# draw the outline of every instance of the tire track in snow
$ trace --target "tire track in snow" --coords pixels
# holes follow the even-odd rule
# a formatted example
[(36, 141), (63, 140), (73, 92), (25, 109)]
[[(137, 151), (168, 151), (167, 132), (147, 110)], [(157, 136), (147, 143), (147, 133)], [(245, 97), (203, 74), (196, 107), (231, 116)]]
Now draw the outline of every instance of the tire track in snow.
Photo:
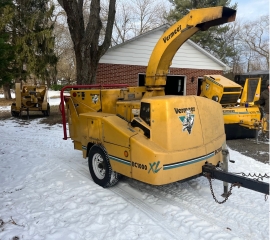
[[(254, 202), (248, 198), (244, 198), (249, 194), (260, 194), (263, 201), (264, 195), (260, 193), (256, 193), (244, 188), (233, 188), (232, 193), (236, 193), (230, 198), (229, 196), (228, 202), (224, 204), (218, 204), (212, 199), (210, 201), (200, 194), (198, 190), (194, 188), (194, 183), (188, 180), (187, 184), (189, 189), (194, 192), (195, 198), (193, 198), (193, 203), (196, 205), (200, 204), (202, 200), (202, 205), (206, 207), (202, 211), (209, 216), (217, 220), (215, 214), (219, 214), (218, 221), (219, 219), (220, 226), (224, 226), (225, 222), (229, 228), (236, 232), (238, 236), (242, 236), (246, 239), (251, 238), (246, 228), (257, 228), (259, 232), (268, 231), (268, 222), (262, 221), (265, 217), (265, 213), (254, 215), (252, 210), (250, 209), (258, 207), (258, 203)], [(235, 219), (237, 222), (241, 222), (245, 221), (246, 225), (235, 226)], [(209, 189), (209, 196), (211, 196), (210, 190), (210, 186)], [(239, 206), (237, 209), (234, 205)], [(209, 187), (208, 180), (207, 179), (207, 183)], [(221, 197), (218, 199), (223, 200)], [(223, 188), (223, 183), (221, 187)], [(233, 219), (233, 221), (230, 220)]]
[[(142, 192), (157, 197), (159, 200), (168, 202), (171, 206), (176, 206), (188, 211), (194, 216), (204, 221), (207, 219), (207, 222), (212, 224), (212, 226), (216, 226), (219, 230), (219, 232), (224, 232), (224, 223), (220, 220), (217, 226), (216, 220), (209, 217), (208, 215), (201, 213), (201, 211), (197, 211), (198, 206), (192, 205), (187, 201), (178, 198), (179, 193), (170, 190), (170, 187), (164, 186), (159, 186), (159, 191), (153, 186), (142, 183), (135, 180), (124, 177), (124, 179), (115, 186), (107, 189), (124, 199), (135, 207), (139, 210), (144, 213), (150, 218), (174, 239), (186, 239), (189, 237), (185, 233), (181, 232), (181, 236), (179, 237), (180, 232), (171, 225), (166, 217), (159, 213), (154, 209), (152, 204), (150, 204), (143, 200), (140, 200), (136, 194), (136, 193), (131, 194), (136, 190), (141, 191), (141, 185), (148, 186), (142, 190)], [(63, 164), (67, 165), (79, 174), (91, 181), (93, 181), (90, 175), (88, 168), (81, 163), (70, 161)], [(173, 195), (173, 198), (179, 200), (174, 200), (170, 199), (166, 196), (168, 192)], [(186, 235), (185, 237), (182, 235)]]
[[(164, 216), (163, 216), (155, 211), (149, 204), (147, 204), (139, 199), (128, 191), (125, 190), (121, 188), (121, 184), (119, 184), (107, 189), (110, 191), (121, 197), (123, 199), (145, 214), (157, 224), (162, 229), (169, 235), (172, 237), (171, 239), (183, 239), (183, 235), (181, 232), (181, 237), (179, 238), (179, 231), (178, 231), (170, 226), (169, 223), (164, 220)], [(72, 162), (68, 161), (70, 162), (62, 162), (66, 165), (75, 171), (80, 175), (83, 176), (89, 180), (93, 182), (93, 181), (89, 172), (88, 168), (82, 164), (77, 162)]]
[[(187, 210), (195, 216), (196, 216), (203, 220), (207, 220), (208, 222), (224, 231), (224, 223), (227, 223), (232, 216), (232, 212), (234, 212), (234, 209), (228, 205), (220, 205), (214, 202), (214, 200), (210, 201), (199, 194), (198, 190), (193, 188), (191, 181), (184, 182), (176, 184), (181, 184), (185, 191), (184, 193), (174, 190), (175, 184), (172, 184), (161, 186), (153, 186), (128, 178), (124, 178), (122, 181), (114, 187), (109, 189), (112, 191), (118, 191), (115, 189), (120, 189), (120, 195), (131, 203), (131, 199), (134, 199), (134, 205), (138, 204), (138, 201), (142, 202), (146, 209), (153, 209), (151, 205), (145, 202), (140, 200), (130, 193), (134, 189), (141, 191), (169, 203), (173, 206), (179, 206)], [(78, 169), (84, 168), (84, 176), (92, 181), (92, 179), (89, 172), (88, 167), (76, 162), (72, 162), (74, 170), (80, 168)], [(238, 210), (238, 214), (233, 217), (239, 218), (239, 222), (243, 220), (250, 214), (248, 207), (243, 211), (244, 206)], [(261, 223), (262, 216), (256, 216), (252, 215), (252, 223), (253, 225), (257, 223), (261, 225), (262, 230), (267, 228), (267, 224)], [(235, 234), (244, 236), (246, 233), (240, 228), (235, 228), (233, 233), (230, 234)], [(131, 191), (126, 191), (125, 188), (121, 187), (121, 182), (128, 183)], [(222, 212), (222, 214), (219, 214), (219, 220), (213, 215), (218, 213), (216, 212)], [(235, 227), (228, 224), (230, 228)], [(236, 204), (241, 202), (234, 201)], [(150, 216), (154, 214), (149, 212)], [(167, 196), (171, 194), (171, 198)], [(160, 217), (165, 218), (161, 214)], [(80, 170), (79, 173), (83, 173)], [(209, 195), (211, 194), (209, 189)]]
[[(155, 211), (152, 204), (150, 204), (143, 200), (138, 199), (137, 195), (131, 194), (132, 191), (137, 190), (150, 195), (168, 203), (172, 206), (176, 206), (188, 211), (194, 216), (199, 219), (205, 221), (209, 224), (218, 228), (220, 233), (221, 232), (227, 233), (224, 225), (231, 216), (230, 206), (223, 207), (220, 211), (224, 214), (219, 216), (219, 220), (214, 216), (210, 216), (214, 214), (212, 210), (221, 207), (214, 202), (209, 202), (209, 199), (203, 199), (198, 192), (191, 186), (189, 182), (180, 184), (184, 187), (185, 192), (184, 194), (173, 189), (174, 185), (153, 186), (128, 178), (124, 178), (115, 186), (108, 189), (121, 197), (151, 218), (154, 222), (171, 235), (174, 239), (178, 239), (179, 231), (171, 226), (165, 216)], [(59, 158), (63, 164), (78, 173), (78, 175), (85, 177), (89, 181), (93, 181), (89, 172), (88, 166), (81, 161), (77, 162), (73, 159), (68, 161), (63, 160), (63, 156), (59, 156)], [(245, 236), (246, 233), (237, 228), (234, 231), (229, 233), (237, 236)], [(131, 186), (124, 186), (120, 183), (127, 184)], [(167, 196), (171, 194), (171, 198)], [(243, 216), (242, 220), (244, 220)]]
[[(197, 190), (190, 187), (190, 181), (186, 182), (169, 184), (170, 185), (156, 186), (148, 186), (147, 184), (137, 181), (133, 179), (127, 179), (127, 183), (133, 188), (135, 188), (148, 194), (165, 201), (173, 206), (178, 206), (182, 207), (187, 210), (195, 216), (203, 220), (209, 222), (213, 226), (218, 227), (221, 231), (225, 232), (225, 223), (229, 226), (226, 227), (234, 230), (229, 233), (238, 236), (242, 236), (246, 239), (250, 239), (250, 237), (246, 230), (239, 226), (230, 225), (230, 218), (239, 218), (239, 222), (243, 221), (250, 222), (250, 227), (258, 227), (262, 231), (267, 231), (267, 223), (262, 223), (263, 217), (259, 216), (255, 216), (249, 211), (243, 211), (242, 209), (238, 209), (238, 214), (231, 214), (236, 212), (233, 208), (228, 205), (221, 206), (213, 201), (209, 203), (209, 199), (205, 199), (199, 194)], [(176, 191), (173, 189), (176, 184), (181, 184), (182, 190), (184, 193), (180, 191)], [(218, 219), (215, 214), (219, 214)], [(237, 203), (240, 205), (240, 202)]]
[(162, 215), (155, 211), (150, 205), (139, 199), (135, 196), (127, 191), (121, 188), (121, 186), (117, 185), (109, 189), (110, 190), (131, 204), (144, 213), (156, 223), (162, 229), (170, 235), (174, 239), (183, 239), (183, 237), (187, 240), (188, 236), (182, 236), (183, 232), (179, 238), (179, 231), (178, 231), (169, 224)]
[[(238, 188), (234, 187), (232, 190), (232, 194), (234, 194), (234, 198), (230, 198), (230, 196), (227, 201), (240, 206), (241, 204), (241, 209), (238, 209), (239, 212), (244, 213), (249, 213), (251, 207), (249, 202), (245, 202), (243, 198), (244, 197), (250, 193), (252, 193), (252, 190), (249, 190), (244, 188), (240, 188), (238, 192)], [(208, 199), (203, 199), (204, 201), (204, 203), (202, 204), (206, 205), (207, 204), (209, 209), (212, 208), (213, 205), (224, 207), (226, 206), (226, 210), (229, 212), (231, 212), (235, 210), (229, 205), (224, 204), (219, 205), (215, 203), (214, 198), (212, 202), (209, 202)], [(188, 188), (195, 193), (199, 200), (199, 198), (203, 198), (203, 196), (194, 188), (193, 184), (189, 181), (186, 183), (188, 184)], [(253, 218), (254, 219), (258, 220), (256, 221), (261, 221), (261, 219), (265, 216), (261, 215), (254, 215)], [(209, 184), (207, 179), (207, 183), (209, 188), (209, 196), (211, 193)], [(264, 195), (260, 193), (258, 194), (261, 194), (262, 198), (264, 198)], [(223, 200), (224, 199), (220, 197), (219, 200)], [(256, 204), (255, 203), (253, 207), (255, 207)], [(230, 188), (230, 183), (229, 186)]]
[[(194, 198), (194, 192), (190, 192), (188, 193), (189, 197), (183, 197), (184, 195), (188, 195), (186, 191), (190, 191), (184, 187), (185, 189), (183, 190), (186, 190), (184, 194), (176, 191), (171, 190), (171, 185), (157, 186), (143, 186), (146, 184), (138, 182), (134, 182), (137, 180), (129, 179), (128, 178), (128, 183), (131, 187), (139, 189), (144, 192), (157, 198), (161, 199), (166, 202), (173, 206), (181, 207), (182, 208), (190, 212), (191, 214), (204, 221), (207, 221), (210, 225), (218, 227), (220, 231), (224, 231), (224, 221), (220, 220), (218, 221), (209, 216), (209, 212), (207, 212), (208, 208), (199, 208), (200, 205), (205, 206), (206, 201), (204, 201), (198, 205), (193, 203), (191, 200)], [(198, 199), (198, 201), (203, 201), (200, 199)]]

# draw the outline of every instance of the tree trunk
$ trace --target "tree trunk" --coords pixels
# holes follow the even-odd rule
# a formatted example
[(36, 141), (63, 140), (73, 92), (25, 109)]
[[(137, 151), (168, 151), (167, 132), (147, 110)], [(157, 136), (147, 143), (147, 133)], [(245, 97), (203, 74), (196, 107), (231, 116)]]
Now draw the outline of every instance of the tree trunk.
[(57, 84), (57, 79), (56, 75), (54, 75), (52, 80), (52, 84), (55, 85)]
[(7, 100), (13, 99), (11, 97), (10, 87), (10, 84), (8, 83), (7, 83), (3, 85), (4, 94), (4, 98)]
[(96, 73), (99, 61), (102, 55), (106, 52), (110, 45), (111, 41), (113, 25), (115, 18), (115, 6), (116, 0), (109, 0), (109, 8), (106, 27), (105, 34), (103, 38), (103, 42), (100, 46), (100, 36), (102, 27), (102, 23), (100, 15), (101, 6), (100, 5), (100, 0), (91, 0), (90, 8), (90, 12), (86, 28), (85, 26), (83, 12), (83, 0), (58, 0), (59, 4), (63, 7), (67, 15), (67, 21), (69, 28), (70, 33), (73, 43), (76, 60), (76, 80), (78, 85), (85, 84), (94, 84), (96, 79)]
[(44, 83), (45, 85), (45, 81), (47, 86), (49, 89), (51, 86), (51, 78), (50, 77), (46, 77)]
[(77, 72), (77, 84), (81, 85), (90, 84), (95, 84), (96, 82), (96, 73), (98, 66), (98, 65), (100, 58), (98, 51), (91, 49), (91, 52), (89, 49), (85, 44), (81, 44), (80, 51), (81, 55), (80, 53), (78, 57), (79, 58), (76, 62)]

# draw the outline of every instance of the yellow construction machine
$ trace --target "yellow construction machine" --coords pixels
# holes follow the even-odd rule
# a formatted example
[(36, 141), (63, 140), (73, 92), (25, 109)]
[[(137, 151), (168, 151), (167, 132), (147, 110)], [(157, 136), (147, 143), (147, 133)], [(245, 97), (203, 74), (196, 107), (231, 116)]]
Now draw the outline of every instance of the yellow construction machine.
[[(122, 175), (147, 183), (155, 185), (162, 185), (199, 176), (207, 172), (213, 172), (212, 166), (218, 166), (227, 172), (227, 159), (228, 155), (222, 109), (221, 104), (205, 97), (195, 96), (181, 96), (165, 95), (164, 88), (170, 64), (179, 47), (191, 36), (199, 30), (205, 31), (212, 26), (234, 21), (237, 11), (224, 7), (210, 8), (191, 10), (189, 14), (169, 28), (161, 37), (154, 49), (150, 58), (146, 73), (145, 86), (141, 87), (128, 87), (124, 85), (86, 85), (66, 86), (61, 91), (61, 105), (64, 136), (64, 140), (68, 139), (66, 121), (68, 122), (69, 136), (73, 141), (75, 149), (82, 151), (83, 157), (88, 159), (90, 173), (94, 182), (103, 187), (109, 187), (114, 185)], [(64, 96), (64, 91), (71, 88), (69, 96)], [(265, 186), (264, 191), (268, 191)]]
[(208, 98), (220, 103), (222, 105), (225, 127), (226, 139), (251, 138), (256, 138), (256, 131), (260, 124), (261, 118), (261, 114), (259, 106), (253, 104), (260, 98), (261, 78), (248, 78), (245, 83), (244, 88), (240, 85), (220, 75), (208, 75), (204, 77), (201, 87), (201, 92), (200, 96)]
[(29, 116), (29, 111), (41, 111), (45, 117), (50, 115), (50, 106), (47, 100), (48, 94), (48, 90), (46, 86), (44, 85), (23, 85), (20, 83), (16, 83), (15, 86), (15, 92), (16, 102), (11, 104), (11, 115), (15, 117), (17, 117), (21, 116), (23, 111), (26, 111), (28, 116)]

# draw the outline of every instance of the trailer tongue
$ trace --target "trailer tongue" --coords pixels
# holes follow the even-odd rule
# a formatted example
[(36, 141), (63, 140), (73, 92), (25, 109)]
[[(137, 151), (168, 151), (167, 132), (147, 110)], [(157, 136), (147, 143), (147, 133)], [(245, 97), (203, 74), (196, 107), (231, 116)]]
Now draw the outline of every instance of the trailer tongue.
[[(258, 180), (265, 178), (269, 178), (270, 177), (266, 174), (262, 175), (252, 175), (248, 174), (252, 177), (256, 177), (256, 179), (253, 179), (242, 176), (228, 172), (226, 172), (215, 166), (211, 164), (206, 164), (202, 166), (202, 171), (204, 176), (205, 176), (209, 179), (217, 179), (228, 183), (232, 183), (234, 187), (235, 186), (242, 187), (268, 195), (269, 195), (269, 183), (263, 182)], [(225, 194), (228, 194), (228, 191), (225, 191)], [(247, 175), (243, 173), (239, 174), (245, 175)]]

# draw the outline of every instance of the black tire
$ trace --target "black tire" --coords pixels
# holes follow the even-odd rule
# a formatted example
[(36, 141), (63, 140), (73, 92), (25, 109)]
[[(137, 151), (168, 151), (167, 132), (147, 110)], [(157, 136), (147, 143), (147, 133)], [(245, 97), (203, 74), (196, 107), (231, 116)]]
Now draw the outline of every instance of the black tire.
[(111, 167), (108, 155), (105, 149), (102, 145), (97, 145), (97, 144), (92, 146), (89, 152), (88, 156), (88, 160), (89, 170), (92, 178), (95, 183), (104, 188), (110, 187), (114, 185), (118, 182), (119, 178), (119, 174), (113, 171)]
[(49, 116), (50, 114), (50, 106), (48, 102), (47, 105), (47, 110), (42, 111), (43, 115), (45, 116)]
[(13, 110), (12, 109), (16, 108), (16, 103), (12, 103), (11, 107), (11, 115), (14, 117), (19, 117), (20, 114), (21, 113)]
[(15, 111), (11, 111), (11, 115), (14, 117), (19, 117), (20, 113)]

